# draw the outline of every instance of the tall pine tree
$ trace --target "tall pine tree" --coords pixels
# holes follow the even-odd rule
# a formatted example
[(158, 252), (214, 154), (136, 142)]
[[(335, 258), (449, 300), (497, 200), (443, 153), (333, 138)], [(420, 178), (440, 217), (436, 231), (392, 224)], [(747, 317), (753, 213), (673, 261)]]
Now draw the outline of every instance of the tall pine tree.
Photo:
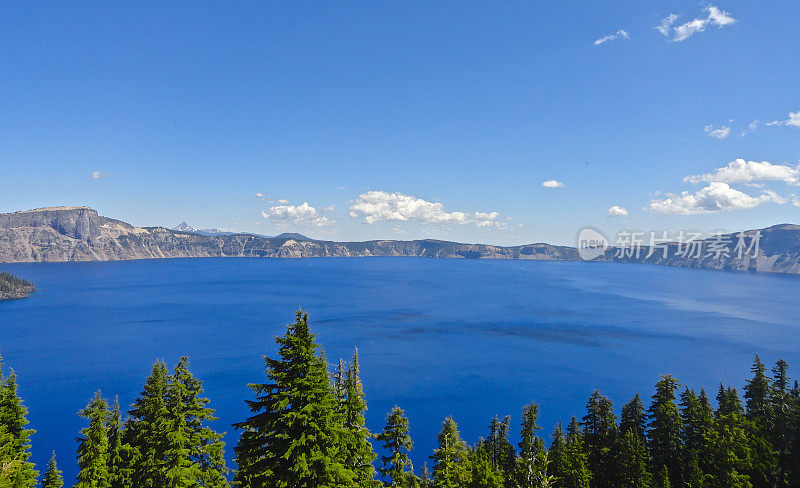
[(29, 462), (30, 454), (30, 437), (35, 431), (27, 428), (27, 409), (23, 404), (17, 390), (16, 376), (13, 372), (5, 378), (2, 373), (2, 359), (0, 359), (0, 486), (12, 486), (16, 488), (31, 488), (35, 486), (38, 473), (35, 469), (33, 463)]
[(64, 484), (62, 473), (57, 466), (55, 452), (53, 452), (42, 482), (42, 488), (62, 488)]
[(532, 403), (523, 407), (522, 419), (521, 438), (517, 472), (517, 483), (520, 488), (539, 488), (550, 486), (550, 478), (547, 473), (548, 458), (544, 440), (536, 434), (542, 428), (537, 425), (538, 413), (538, 405)]
[(75, 488), (110, 488), (108, 441), (108, 435), (106, 423), (110, 414), (107, 401), (103, 398), (99, 390), (84, 410), (79, 411), (79, 415), (89, 421), (89, 426), (81, 430), (81, 435), (78, 439), (78, 465), (79, 471)]
[(442, 428), (437, 438), (439, 447), (435, 449), (432, 458), (435, 462), (433, 470), (434, 488), (464, 488), (470, 481), (470, 471), (467, 464), (469, 453), (468, 445), (461, 439), (457, 423), (449, 416), (442, 424)]
[(681, 419), (676, 400), (675, 392), (679, 384), (677, 380), (670, 375), (664, 375), (656, 384), (656, 392), (653, 396), (651, 405), (648, 411), (650, 423), (648, 432), (648, 436), (652, 465), (651, 472), (657, 475), (658, 480), (662, 478), (663, 468), (666, 467), (670, 484), (677, 487), (681, 485)]
[(583, 436), (588, 454), (589, 467), (592, 473), (593, 486), (599, 488), (612, 488), (617, 478), (616, 468), (617, 464), (614, 456), (618, 433), (617, 418), (613, 411), (613, 406), (610, 400), (595, 390), (591, 395), (587, 403), (587, 413), (582, 422), (583, 430)]
[(166, 401), (169, 376), (166, 365), (160, 360), (153, 364), (151, 372), (146, 381), (143, 390), (134, 402), (129, 413), (130, 418), (123, 433), (123, 442), (129, 445), (130, 462), (133, 468), (132, 477), (133, 485), (139, 488), (159, 488), (167, 486), (166, 470), (167, 472), (166, 452), (169, 447), (168, 443), (170, 424)]
[(383, 447), (390, 455), (381, 457), (382, 466), (379, 470), (380, 474), (388, 480), (385, 486), (393, 488), (415, 488), (418, 484), (414, 474), (409, 454), (413, 447), (413, 443), (409, 431), (409, 421), (400, 407), (396, 406), (387, 414), (386, 424), (383, 430), (375, 439), (383, 443)]
[(330, 383), (325, 358), (320, 354), (316, 338), (309, 328), (307, 315), (298, 310), (294, 323), (287, 326), (286, 335), (275, 339), (279, 346), (279, 359), (265, 357), (266, 371), (269, 383), (249, 384), (256, 398), (247, 402), (253, 416), (234, 426), (243, 432), (235, 450), (238, 468), (233, 482), (238, 486), (253, 488), (283, 488), (306, 487), (329, 488), (353, 485), (354, 473), (343, 466), (341, 459), (341, 445), (344, 432), (337, 418), (337, 401)]
[(369, 439), (371, 435), (365, 425), (364, 413), (367, 409), (360, 373), (358, 350), (356, 349), (353, 356), (352, 362), (346, 373), (345, 384), (345, 394), (343, 409), (343, 421), (344, 433), (343, 440), (344, 466), (354, 473), (354, 481), (361, 487), (366, 488), (380, 486), (380, 482), (376, 481), (373, 464), (377, 456)]

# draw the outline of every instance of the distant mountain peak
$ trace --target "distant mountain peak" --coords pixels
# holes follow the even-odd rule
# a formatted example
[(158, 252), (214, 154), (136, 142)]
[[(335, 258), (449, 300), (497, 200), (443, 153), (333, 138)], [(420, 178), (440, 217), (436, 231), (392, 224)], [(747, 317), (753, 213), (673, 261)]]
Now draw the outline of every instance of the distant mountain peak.
[(289, 232), (287, 233), (283, 233), (274, 237), (276, 239), (291, 239), (297, 241), (312, 241), (315, 239), (312, 239), (299, 233), (293, 233)]
[(172, 228), (172, 230), (186, 232), (194, 232), (197, 230), (186, 223), (186, 221), (182, 221), (181, 223), (176, 226)]

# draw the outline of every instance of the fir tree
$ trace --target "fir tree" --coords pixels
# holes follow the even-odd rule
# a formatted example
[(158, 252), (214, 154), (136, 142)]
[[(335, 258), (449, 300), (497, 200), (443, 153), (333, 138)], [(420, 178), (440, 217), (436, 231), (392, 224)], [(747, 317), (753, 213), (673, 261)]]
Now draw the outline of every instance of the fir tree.
[(469, 450), (465, 442), (461, 439), (456, 422), (449, 416), (443, 423), (441, 431), (437, 436), (439, 448), (435, 449), (432, 458), (435, 462), (433, 470), (433, 487), (438, 488), (462, 488), (470, 482), (470, 472), (467, 465), (467, 459), (469, 455)]
[(725, 388), (721, 385), (717, 396), (718, 408), (715, 414), (714, 428), (711, 433), (710, 443), (713, 462), (711, 472), (707, 478), (710, 488), (751, 488), (752, 484), (746, 472), (750, 469), (750, 453), (749, 441), (746, 429), (747, 423), (738, 393), (733, 387)]
[(554, 474), (557, 478), (555, 482), (555, 487), (574, 488), (589, 488), (592, 480), (592, 474), (588, 466), (588, 458), (585, 446), (583, 433), (581, 429), (580, 424), (576, 418), (572, 417), (571, 421), (568, 427), (566, 439), (566, 451), (564, 457), (564, 468), (559, 468), (559, 472)]
[(379, 470), (381, 476), (388, 479), (387, 487), (396, 488), (415, 488), (418, 484), (413, 472), (413, 467), (409, 455), (413, 445), (409, 432), (409, 422), (401, 408), (396, 406), (387, 414), (386, 424), (382, 432), (375, 438), (383, 444), (383, 448), (389, 452), (388, 456), (381, 457), (382, 466)]
[(343, 406), (343, 416), (344, 438), (343, 442), (344, 460), (344, 466), (353, 472), (355, 481), (358, 486), (366, 488), (380, 486), (380, 482), (376, 481), (373, 465), (374, 461), (377, 457), (369, 440), (371, 435), (365, 425), (364, 411), (368, 410), (360, 377), (358, 350), (356, 349), (352, 362), (346, 373), (345, 384), (345, 390), (346, 394)]
[(433, 488), (434, 484), (433, 483), (432, 475), (427, 466), (427, 462), (424, 462), (420, 472), (419, 483), (420, 488)]
[(652, 398), (652, 403), (648, 411), (650, 422), (648, 433), (649, 444), (652, 461), (651, 472), (657, 473), (659, 478), (665, 466), (669, 475), (669, 481), (672, 486), (680, 486), (681, 482), (681, 418), (676, 402), (675, 392), (679, 384), (677, 380), (670, 375), (664, 375), (656, 385), (656, 392)]
[(166, 365), (161, 361), (157, 361), (145, 383), (143, 390), (134, 402), (129, 413), (130, 418), (124, 431), (123, 442), (131, 447), (128, 451), (132, 468), (133, 485), (139, 488), (161, 488), (167, 486), (166, 475), (167, 467), (165, 459), (168, 443), (170, 424), (166, 401), (169, 377)]
[(239, 469), (234, 478), (235, 485), (251, 488), (276, 488), (303, 487), (328, 488), (353, 485), (353, 474), (340, 462), (340, 448), (343, 429), (337, 421), (336, 398), (330, 383), (325, 358), (318, 352), (319, 346), (309, 328), (307, 315), (298, 310), (294, 323), (287, 326), (286, 334), (276, 339), (279, 346), (279, 359), (265, 358), (266, 372), (270, 383), (249, 384), (257, 398), (247, 402), (253, 416), (234, 426), (243, 432), (235, 451)]
[(29, 462), (30, 454), (30, 437), (35, 431), (27, 428), (27, 410), (17, 392), (16, 375), (12, 372), (7, 378), (2, 375), (2, 361), (0, 357), (0, 486), (8, 486), (16, 488), (31, 488), (35, 486), (38, 473), (34, 468), (33, 463)]
[(639, 435), (635, 428), (628, 428), (621, 435), (619, 440), (618, 455), (618, 464), (616, 481), (613, 486), (617, 488), (649, 488), (651, 483), (651, 476), (648, 469), (649, 459), (643, 436)]
[(213, 409), (208, 407), (209, 399), (201, 397), (203, 390), (201, 381), (194, 377), (188, 368), (188, 359), (182, 356), (168, 380), (165, 403), (167, 414), (167, 445), (165, 451), (165, 476), (168, 487), (178, 488), (199, 486), (219, 488), (227, 487), (228, 483), (224, 476), (228, 471), (225, 465), (223, 435), (212, 430), (207, 424), (216, 419)]
[(516, 454), (513, 447), (508, 439), (510, 431), (510, 416), (506, 416), (500, 421), (496, 415), (490, 423), (489, 429), (490, 431), (488, 438), (483, 442), (485, 449), (493, 466), (499, 470), (504, 476), (505, 484), (506, 488), (513, 488), (516, 484)]
[(517, 483), (520, 488), (537, 488), (549, 486), (550, 479), (547, 474), (547, 453), (544, 442), (536, 433), (542, 428), (536, 424), (538, 417), (538, 404), (528, 404), (523, 409), (522, 420), (521, 441), (519, 445), (520, 452), (518, 460), (517, 477)]
[(118, 397), (115, 399), (114, 406), (109, 417), (108, 424), (109, 454), (109, 468), (110, 484), (111, 488), (127, 488), (132, 486), (132, 467), (130, 463), (132, 455), (130, 446), (123, 443), (123, 428)]
[(465, 488), (503, 488), (505, 484), (503, 474), (492, 462), (484, 443), (480, 443), (471, 451), (466, 463), (468, 467), (469, 475), (468, 474), (469, 481)]
[(53, 452), (42, 482), (42, 488), (62, 488), (64, 484), (62, 473), (57, 466), (55, 452)]
[(631, 400), (622, 407), (620, 422), (620, 433), (623, 434), (631, 430), (644, 441), (646, 441), (645, 433), (647, 420), (645, 410), (639, 394), (637, 393)]
[(709, 434), (713, 426), (713, 415), (704, 390), (699, 398), (693, 389), (686, 388), (681, 395), (680, 413), (683, 426), (682, 433), (682, 478), (686, 486), (695, 487), (702, 486), (705, 473)]
[(79, 471), (75, 488), (110, 488), (108, 441), (108, 434), (106, 424), (109, 416), (108, 403), (102, 396), (99, 390), (84, 410), (80, 410), (79, 415), (89, 421), (89, 426), (81, 430), (81, 436), (78, 440), (78, 463)]
[(790, 486), (790, 477), (792, 462), (791, 450), (792, 444), (792, 418), (793, 402), (791, 397), (787, 362), (780, 358), (772, 370), (773, 380), (771, 391), (770, 403), (774, 416), (773, 429), (771, 437), (776, 454), (777, 461), (776, 472), (776, 486), (781, 488)]
[(616, 478), (616, 461), (614, 457), (614, 452), (617, 441), (618, 429), (616, 422), (617, 417), (613, 412), (612, 402), (595, 390), (590, 397), (587, 403), (587, 413), (582, 422), (584, 439), (588, 455), (589, 467), (592, 473), (593, 486), (599, 488), (613, 488)]

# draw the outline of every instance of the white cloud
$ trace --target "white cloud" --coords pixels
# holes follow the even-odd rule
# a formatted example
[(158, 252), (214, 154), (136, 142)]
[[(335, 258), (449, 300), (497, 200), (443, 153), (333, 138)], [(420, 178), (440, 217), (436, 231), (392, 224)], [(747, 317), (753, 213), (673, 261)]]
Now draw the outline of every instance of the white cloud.
[(496, 220), (501, 215), (497, 212), (480, 212), (468, 213), (456, 211), (452, 212), (445, 211), (442, 203), (436, 202), (430, 202), (423, 199), (397, 192), (389, 192), (372, 190), (362, 194), (349, 206), (351, 218), (363, 217), (365, 223), (371, 224), (383, 221), (408, 221), (429, 224), (446, 224), (472, 225), (479, 227), (507, 228), (507, 224)]
[(729, 136), (731, 129), (729, 126), (723, 126), (719, 128), (714, 129), (713, 125), (708, 125), (704, 127), (704, 130), (709, 137), (713, 137), (719, 139), (723, 139)]
[(674, 14), (670, 14), (662, 20), (660, 25), (655, 28), (663, 35), (668, 37), (670, 30), (672, 24), (678, 19), (678, 15)]
[(606, 42), (618, 39), (618, 38), (627, 39), (629, 38), (629, 33), (624, 30), (620, 29), (615, 33), (607, 35), (594, 41), (594, 46), (599, 46)]
[(660, 25), (656, 26), (657, 30), (666, 37), (672, 36), (671, 40), (675, 42), (680, 42), (685, 40), (697, 33), (704, 31), (709, 25), (714, 25), (720, 28), (724, 26), (733, 24), (736, 20), (726, 12), (713, 5), (710, 5), (703, 10), (708, 14), (703, 18), (697, 18), (674, 27), (673, 26), (678, 17), (676, 14), (671, 14), (662, 20)]
[(542, 183), (542, 187), (549, 188), (560, 188), (564, 187), (564, 184), (556, 180), (547, 180)]
[(288, 200), (284, 199), (280, 199), (276, 202), (281, 205), (286, 205), (290, 203)]
[(730, 184), (745, 183), (751, 183), (761, 181), (782, 181), (792, 185), (800, 185), (800, 166), (795, 167), (786, 165), (772, 164), (766, 161), (759, 162), (753, 161), (746, 161), (740, 158), (730, 162), (727, 166), (717, 169), (710, 173), (688, 176), (683, 180), (691, 183), (708, 182), (721, 182)]
[(770, 122), (765, 125), (770, 126), (789, 126), (793, 127), (800, 128), (800, 111), (795, 112), (789, 112), (789, 118), (785, 120), (777, 120)]
[(271, 207), (266, 211), (262, 211), (263, 218), (274, 222), (280, 226), (285, 226), (290, 224), (319, 227), (329, 225), (335, 223), (335, 220), (322, 215), (315, 207), (309, 205), (307, 201), (299, 205), (292, 205), (282, 204)]
[(607, 212), (607, 216), (611, 217), (620, 216), (626, 216), (628, 215), (628, 211), (623, 207), (617, 205), (613, 205), (613, 206), (609, 208)]
[(650, 212), (660, 214), (676, 214), (687, 215), (712, 213), (720, 211), (727, 211), (753, 208), (768, 202), (773, 202), (781, 204), (787, 201), (773, 192), (767, 191), (758, 197), (754, 197), (732, 188), (726, 183), (719, 181), (714, 181), (704, 188), (692, 194), (686, 191), (682, 192), (680, 195), (668, 194), (666, 199), (658, 200), (652, 200), (649, 205)]
[(90, 175), (91, 178), (97, 180), (95, 179), (100, 179), (102, 176), (102, 174), (98, 171), (92, 171)]

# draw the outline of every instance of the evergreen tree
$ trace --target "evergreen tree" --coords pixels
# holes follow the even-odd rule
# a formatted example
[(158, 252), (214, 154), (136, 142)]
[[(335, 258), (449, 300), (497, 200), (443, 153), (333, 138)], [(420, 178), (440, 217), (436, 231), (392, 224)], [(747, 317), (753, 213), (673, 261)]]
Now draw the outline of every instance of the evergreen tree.
[(250, 488), (285, 488), (304, 487), (327, 488), (353, 485), (353, 472), (345, 468), (340, 461), (343, 430), (338, 421), (336, 397), (330, 383), (325, 358), (318, 352), (319, 346), (309, 328), (307, 315), (298, 310), (294, 323), (287, 326), (286, 335), (275, 339), (279, 345), (279, 359), (265, 358), (268, 383), (250, 384), (256, 398), (247, 402), (253, 416), (234, 426), (243, 431), (235, 452), (239, 469), (234, 478), (235, 485)]
[(57, 466), (55, 452), (53, 452), (42, 482), (42, 488), (62, 488), (64, 484), (63, 480), (62, 473)]
[(523, 407), (522, 420), (521, 440), (519, 444), (520, 452), (518, 460), (517, 477), (517, 485), (521, 488), (537, 488), (549, 486), (551, 481), (547, 473), (548, 459), (544, 441), (536, 434), (541, 428), (536, 423), (538, 416), (538, 405), (530, 404)]
[(592, 486), (599, 488), (612, 488), (615, 484), (617, 475), (616, 471), (615, 448), (617, 442), (618, 428), (616, 421), (617, 417), (613, 412), (612, 402), (596, 390), (591, 395), (587, 403), (587, 413), (582, 423), (588, 457), (589, 467), (592, 473)]
[(771, 380), (766, 374), (766, 368), (757, 354), (751, 369), (754, 378), (747, 380), (744, 388), (746, 403), (746, 417), (748, 421), (747, 429), (752, 449), (752, 466), (748, 473), (754, 488), (775, 488), (778, 475), (778, 457), (772, 442), (772, 436), (775, 420), (771, 401), (774, 397)]
[(671, 488), (672, 486), (668, 469), (666, 465), (662, 465), (660, 470), (658, 472), (653, 481), (653, 488)]
[(721, 385), (717, 396), (718, 408), (715, 414), (715, 420), (710, 439), (711, 455), (713, 460), (711, 472), (707, 478), (710, 488), (751, 488), (752, 484), (746, 472), (751, 468), (749, 441), (746, 428), (747, 422), (738, 394), (733, 387), (725, 388)]
[(493, 467), (497, 468), (503, 475), (506, 488), (513, 488), (516, 484), (516, 454), (512, 445), (509, 440), (510, 426), (510, 416), (506, 416), (500, 421), (496, 415), (492, 420), (489, 427), (490, 432), (488, 437), (483, 443)]
[(503, 474), (492, 462), (484, 443), (479, 443), (475, 449), (471, 450), (466, 463), (469, 473), (468, 475), (469, 481), (465, 488), (503, 488), (505, 484)]
[(109, 458), (109, 468), (110, 484), (111, 488), (127, 488), (133, 485), (132, 476), (133, 471), (130, 463), (132, 455), (130, 446), (123, 443), (123, 428), (118, 397), (116, 397), (108, 422)]
[(81, 436), (78, 440), (78, 463), (79, 471), (75, 488), (110, 488), (108, 441), (108, 434), (106, 424), (109, 416), (108, 403), (102, 396), (99, 390), (84, 410), (79, 411), (79, 415), (89, 421), (89, 426), (81, 430)]
[(576, 418), (572, 417), (571, 421), (568, 427), (566, 439), (566, 451), (563, 459), (563, 467), (554, 472), (556, 479), (554, 484), (556, 487), (571, 488), (588, 488), (591, 486), (592, 474), (588, 466), (588, 459), (583, 438), (583, 433), (581, 429), (580, 424)]
[(133, 469), (132, 474), (133, 485), (139, 488), (161, 488), (167, 486), (166, 470), (167, 472), (166, 455), (169, 444), (170, 423), (166, 400), (169, 377), (166, 365), (161, 361), (157, 361), (145, 383), (143, 390), (134, 402), (129, 413), (130, 418), (123, 433), (123, 443), (128, 445), (129, 462)]
[(682, 431), (682, 441), (683, 447), (681, 456), (682, 464), (682, 478), (686, 486), (693, 487), (701, 487), (704, 479), (708, 449), (707, 439), (713, 426), (713, 420), (712, 411), (704, 390), (699, 398), (693, 389), (686, 388), (681, 395), (680, 413), (683, 426)]
[(345, 386), (346, 395), (343, 406), (343, 426), (345, 431), (343, 440), (344, 466), (354, 473), (354, 479), (358, 486), (366, 488), (380, 486), (380, 482), (375, 480), (373, 462), (377, 457), (369, 440), (371, 435), (365, 425), (364, 413), (367, 408), (360, 376), (358, 350), (356, 349), (352, 362), (346, 373)]
[(652, 398), (652, 403), (648, 411), (650, 422), (648, 433), (649, 444), (652, 461), (651, 472), (658, 473), (658, 478), (661, 478), (662, 467), (666, 467), (669, 475), (669, 481), (672, 486), (681, 486), (681, 417), (677, 406), (675, 392), (678, 387), (678, 381), (670, 375), (664, 375), (656, 385), (656, 392)]
[(437, 437), (439, 447), (435, 449), (432, 458), (435, 462), (433, 470), (433, 487), (438, 488), (464, 488), (470, 481), (470, 472), (467, 465), (467, 459), (470, 453), (466, 443), (461, 439), (456, 422), (449, 416), (442, 424), (442, 428)]
[(420, 488), (433, 488), (434, 484), (433, 483), (432, 475), (427, 466), (427, 462), (424, 462), (420, 472), (419, 483)]
[(178, 488), (199, 486), (221, 488), (229, 486), (225, 477), (228, 470), (225, 465), (223, 435), (208, 427), (207, 423), (216, 420), (213, 409), (208, 407), (209, 399), (201, 397), (203, 390), (201, 381), (194, 377), (188, 368), (188, 359), (182, 356), (168, 380), (165, 401), (167, 425), (167, 435), (165, 453), (165, 476), (168, 487)]
[(647, 419), (643, 404), (638, 393), (631, 400), (622, 407), (620, 422), (620, 433), (623, 434), (629, 431), (633, 431), (643, 442), (647, 441), (645, 436)]
[(5, 378), (2, 373), (2, 361), (0, 357), (0, 486), (12, 486), (16, 488), (31, 488), (35, 486), (38, 473), (34, 468), (33, 463), (29, 462), (30, 454), (30, 437), (35, 431), (27, 428), (27, 410), (17, 392), (16, 376), (13, 372)]
[(381, 457), (382, 467), (378, 469), (382, 477), (389, 479), (385, 486), (393, 488), (415, 488), (418, 484), (413, 472), (413, 467), (409, 455), (413, 445), (409, 432), (409, 422), (401, 408), (396, 405), (387, 416), (384, 430), (375, 438), (383, 444), (383, 448), (388, 451), (390, 455)]
[(619, 439), (619, 446), (617, 450), (618, 463), (616, 480), (614, 486), (618, 488), (650, 488), (651, 476), (648, 470), (649, 459), (643, 437), (637, 434), (636, 429), (627, 429), (621, 435)]
[(781, 488), (790, 486), (790, 477), (792, 462), (791, 450), (792, 444), (792, 417), (793, 403), (790, 388), (788, 372), (788, 364), (781, 358), (772, 370), (773, 380), (771, 391), (770, 405), (774, 416), (773, 429), (771, 438), (776, 454), (776, 486)]
[(567, 460), (567, 447), (561, 423), (559, 422), (555, 427), (552, 436), (551, 446), (548, 450), (548, 474), (553, 475), (553, 483), (556, 487), (561, 485), (560, 480), (564, 479), (567, 475), (569, 468)]

